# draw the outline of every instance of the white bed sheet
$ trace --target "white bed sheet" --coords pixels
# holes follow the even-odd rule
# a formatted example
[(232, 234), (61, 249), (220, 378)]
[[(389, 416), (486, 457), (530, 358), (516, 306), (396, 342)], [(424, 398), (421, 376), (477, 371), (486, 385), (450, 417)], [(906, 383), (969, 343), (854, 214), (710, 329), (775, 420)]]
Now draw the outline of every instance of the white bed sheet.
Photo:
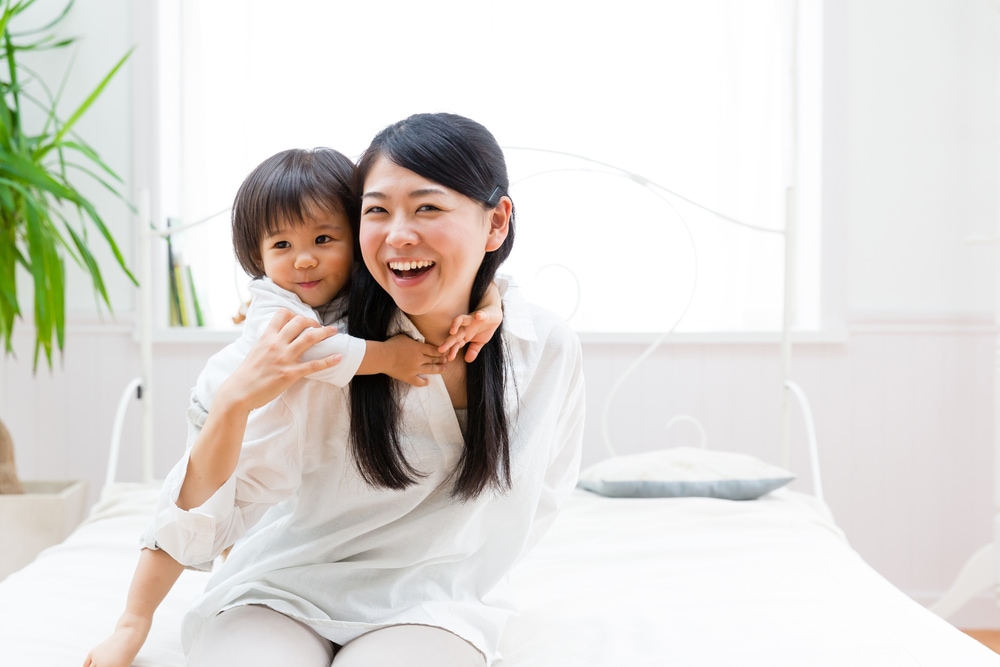
[[(577, 490), (548, 535), (515, 572), (512, 580), (525, 611), (510, 623), (503, 640), (500, 667), (783, 666), (1000, 667), (1000, 658), (917, 604), (878, 575), (851, 549), (823, 506), (808, 496), (781, 489), (757, 501), (740, 502), (705, 499), (610, 499)], [(86, 522), (62, 544), (45, 551), (30, 566), (0, 582), (0, 654), (5, 665), (51, 667), (81, 664), (86, 650), (110, 631), (123, 605), (126, 589), (136, 562), (138, 537), (155, 505), (156, 489), (139, 485), (116, 485), (107, 491)], [(178, 626), (188, 603), (203, 588), (207, 574), (186, 571), (155, 619), (150, 639), (134, 665), (141, 667), (181, 667)]]

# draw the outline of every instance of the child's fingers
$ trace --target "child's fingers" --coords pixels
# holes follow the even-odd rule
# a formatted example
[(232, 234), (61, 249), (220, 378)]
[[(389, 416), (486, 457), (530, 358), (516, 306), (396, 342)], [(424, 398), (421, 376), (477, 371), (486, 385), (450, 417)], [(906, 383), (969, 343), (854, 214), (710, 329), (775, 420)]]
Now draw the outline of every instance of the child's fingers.
[(448, 360), (452, 360), (456, 357), (458, 350), (460, 346), (453, 344), (450, 345), (446, 344), (439, 347), (437, 351), (441, 353), (441, 358)]
[(452, 361), (456, 358), (458, 350), (457, 346), (453, 346), (446, 350), (444, 354), (444, 358), (448, 361)]
[(472, 318), (468, 315), (458, 315), (453, 321), (449, 333), (453, 336), (458, 333), (461, 328), (470, 324), (471, 324)]
[(468, 348), (465, 355), (465, 361), (468, 363), (472, 363), (476, 359), (484, 344), (482, 343), (476, 343), (474, 342), (469, 344)]
[(445, 368), (445, 364), (440, 362), (432, 363), (425, 364), (421, 369), (421, 374), (442, 374)]
[(466, 340), (464, 334), (450, 336), (443, 344), (437, 348), (437, 352), (449, 357), (450, 359), (454, 359), (459, 349), (465, 344)]

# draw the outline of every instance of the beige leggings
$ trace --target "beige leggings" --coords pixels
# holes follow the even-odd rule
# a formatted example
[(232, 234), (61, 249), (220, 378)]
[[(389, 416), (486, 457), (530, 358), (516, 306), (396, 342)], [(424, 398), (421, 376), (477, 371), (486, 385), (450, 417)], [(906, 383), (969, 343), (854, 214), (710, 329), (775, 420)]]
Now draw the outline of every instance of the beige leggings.
[(241, 667), (271, 667), (287, 665), (302, 667), (390, 667), (396, 666), (429, 667), (485, 667), (485, 658), (475, 647), (452, 633), (437, 627), (418, 625), (400, 625), (369, 632), (339, 647), (300, 622), (266, 607), (253, 605), (233, 608), (218, 615), (210, 622), (192, 649), (188, 662), (189, 667), (217, 667), (221, 665), (235, 665)]

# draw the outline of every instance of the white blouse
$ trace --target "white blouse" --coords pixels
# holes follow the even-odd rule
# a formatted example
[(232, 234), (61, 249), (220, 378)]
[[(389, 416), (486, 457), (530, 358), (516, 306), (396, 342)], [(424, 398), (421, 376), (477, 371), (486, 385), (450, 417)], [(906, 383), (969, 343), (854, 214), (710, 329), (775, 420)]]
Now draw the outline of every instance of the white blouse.
[[(481, 649), (489, 662), (495, 659), (502, 629), (517, 607), (507, 587), (507, 573), (547, 528), (578, 477), (584, 422), (584, 388), (581, 349), (576, 335), (553, 314), (525, 303), (514, 290), (504, 296), (504, 337), (512, 373), (508, 375), (506, 401), (511, 419), (511, 491), (501, 494), (488, 491), (465, 503), (452, 497), (450, 480), (464, 448), (459, 423), (441, 376), (431, 376), (428, 387), (402, 386), (402, 435), (407, 461), (425, 476), (403, 491), (372, 488), (360, 477), (349, 452), (349, 391), (326, 383), (299, 381), (272, 403), (251, 413), (238, 466), (233, 476), (202, 506), (185, 512), (174, 505), (187, 467), (186, 455), (168, 475), (155, 522), (155, 543), (185, 565), (202, 566), (239, 540), (185, 618), (181, 638), (188, 651), (208, 620), (221, 611), (238, 605), (261, 604), (299, 620), (339, 645), (366, 632), (395, 624), (423, 624), (446, 628)], [(423, 340), (407, 318), (398, 315), (397, 328)]]

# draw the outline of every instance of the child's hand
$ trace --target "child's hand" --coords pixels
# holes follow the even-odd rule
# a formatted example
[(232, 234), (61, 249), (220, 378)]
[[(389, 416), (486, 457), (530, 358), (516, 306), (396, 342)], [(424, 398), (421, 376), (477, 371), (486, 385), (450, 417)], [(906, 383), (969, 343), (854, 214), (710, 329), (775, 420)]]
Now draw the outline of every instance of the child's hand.
[(438, 349), (449, 361), (455, 359), (459, 350), (468, 343), (468, 348), (465, 354), (465, 362), (472, 363), (477, 357), (484, 344), (490, 340), (500, 325), (503, 316), (502, 309), (496, 305), (489, 305), (468, 315), (461, 315), (455, 318), (449, 331), (450, 335)]
[(426, 386), (429, 382), (424, 376), (430, 374), (442, 374), (444, 367), (444, 359), (433, 345), (419, 342), (404, 334), (398, 334), (385, 341), (389, 363), (385, 373), (396, 379), (418, 387)]
[(139, 652), (149, 632), (151, 620), (137, 617), (127, 619), (123, 617), (112, 634), (89, 652), (82, 667), (129, 667)]

